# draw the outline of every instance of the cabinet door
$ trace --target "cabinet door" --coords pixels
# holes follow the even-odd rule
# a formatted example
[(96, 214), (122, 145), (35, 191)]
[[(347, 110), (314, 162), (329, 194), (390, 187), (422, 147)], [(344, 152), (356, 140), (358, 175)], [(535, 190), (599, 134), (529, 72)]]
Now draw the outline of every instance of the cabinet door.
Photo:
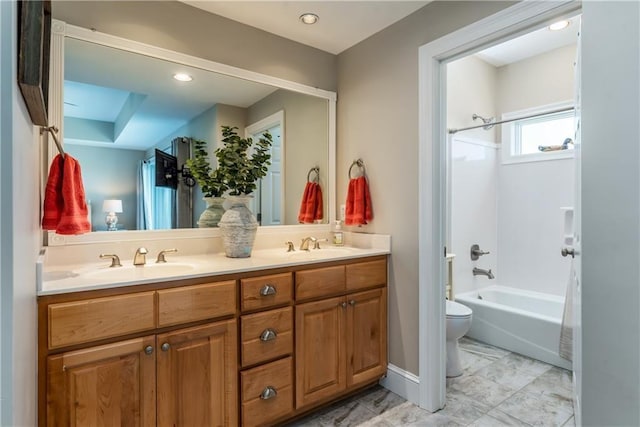
[(387, 315), (386, 288), (347, 295), (348, 308), (347, 313), (347, 386), (349, 387), (368, 382), (381, 377), (387, 370)]
[(158, 426), (233, 426), (237, 424), (237, 331), (235, 319), (195, 327), (182, 329), (158, 335), (157, 377), (158, 397), (157, 402)]
[(299, 408), (333, 395), (346, 387), (346, 376), (344, 358), (345, 339), (344, 328), (346, 305), (344, 297), (340, 297), (298, 305), (296, 311), (296, 407)]
[(156, 362), (155, 341), (154, 336), (149, 336), (65, 353), (47, 358), (47, 426), (156, 426), (156, 387), (155, 368)]

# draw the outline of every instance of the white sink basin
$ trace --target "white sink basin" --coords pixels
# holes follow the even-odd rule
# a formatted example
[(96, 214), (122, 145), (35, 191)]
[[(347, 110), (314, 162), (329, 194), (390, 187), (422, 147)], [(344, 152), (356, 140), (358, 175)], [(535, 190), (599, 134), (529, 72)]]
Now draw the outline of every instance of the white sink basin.
[(169, 262), (165, 263), (151, 263), (140, 266), (127, 265), (120, 267), (101, 267), (78, 275), (94, 279), (101, 279), (118, 281), (127, 280), (137, 280), (149, 278), (156, 278), (174, 276), (185, 274), (194, 270), (197, 266), (187, 263), (174, 263)]

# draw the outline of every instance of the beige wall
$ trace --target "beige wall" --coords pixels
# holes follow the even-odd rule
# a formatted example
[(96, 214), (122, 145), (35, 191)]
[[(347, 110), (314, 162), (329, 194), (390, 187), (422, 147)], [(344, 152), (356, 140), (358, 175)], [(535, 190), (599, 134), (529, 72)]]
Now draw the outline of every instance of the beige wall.
[(544, 105), (574, 99), (574, 64), (577, 46), (573, 44), (511, 64), (503, 66), (498, 68), (497, 113), (501, 114)]
[(352, 160), (361, 156), (365, 163), (370, 182), (375, 217), (371, 224), (358, 230), (391, 234), (393, 243), (390, 273), (389, 314), (390, 362), (413, 373), (418, 373), (418, 249), (417, 230), (418, 164), (418, 47), (506, 7), (511, 2), (434, 2), (336, 57), (332, 55), (223, 18), (211, 15), (177, 2), (56, 2), (53, 8), (54, 17), (75, 25), (97, 29), (104, 32), (329, 90), (338, 90), (337, 165), (337, 205), (343, 204), (346, 197), (347, 173)]
[(327, 215), (327, 198), (328, 192), (327, 185), (328, 157), (328, 100), (283, 90), (279, 90), (249, 107), (248, 112), (247, 126), (284, 109), (285, 135), (285, 207), (284, 218), (285, 224), (298, 224), (297, 219), (309, 169), (315, 166), (320, 168), (320, 182), (323, 193), (324, 218), (326, 223)]
[[(496, 103), (498, 87), (498, 72), (496, 67), (474, 56), (469, 56), (447, 64), (447, 128), (460, 128), (482, 124), (482, 120), (473, 121), (471, 116), (475, 113), (486, 118), (496, 117)], [(496, 131), (495, 127), (488, 130), (478, 129), (465, 131), (464, 136), (477, 138), (496, 143)]]
[(52, 9), (53, 17), (71, 24), (138, 41), (222, 63), (332, 91), (336, 91), (336, 56), (243, 24), (201, 10), (176, 1), (102, 1), (54, 1)]
[(432, 2), (418, 11), (339, 55), (338, 64), (337, 193), (339, 206), (346, 199), (347, 173), (352, 160), (361, 156), (365, 163), (373, 202), (374, 220), (360, 231), (392, 234), (392, 253), (390, 265), (389, 314), (389, 362), (413, 373), (418, 373), (418, 305), (427, 303), (418, 299), (418, 266), (421, 261), (418, 251), (418, 47), (500, 10), (513, 3), (499, 2), (444, 2)]

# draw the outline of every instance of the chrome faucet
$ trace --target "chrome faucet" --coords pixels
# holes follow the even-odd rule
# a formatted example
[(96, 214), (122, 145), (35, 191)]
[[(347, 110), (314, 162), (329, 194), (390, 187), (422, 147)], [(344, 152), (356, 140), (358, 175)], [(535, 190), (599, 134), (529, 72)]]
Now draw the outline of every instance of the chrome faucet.
[(474, 276), (483, 275), (488, 277), (488, 279), (494, 279), (495, 277), (490, 269), (486, 270), (475, 267), (473, 269), (473, 274)]
[(139, 247), (136, 251), (134, 258), (133, 265), (138, 266), (147, 264), (146, 263), (146, 256), (145, 256), (148, 252), (148, 250), (144, 247)]
[(315, 244), (317, 241), (318, 240), (314, 237), (311, 236), (303, 238), (299, 250), (309, 251), (309, 242), (313, 242)]

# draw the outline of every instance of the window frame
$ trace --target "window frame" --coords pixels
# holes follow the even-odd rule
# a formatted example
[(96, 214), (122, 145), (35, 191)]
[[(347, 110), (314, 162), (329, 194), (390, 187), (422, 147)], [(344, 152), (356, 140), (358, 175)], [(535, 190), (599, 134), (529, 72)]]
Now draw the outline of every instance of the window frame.
[[(502, 125), (502, 134), (501, 139), (502, 145), (501, 149), (502, 155), (502, 164), (509, 164), (530, 162), (556, 160), (574, 158), (574, 150), (566, 150), (520, 154), (513, 154), (514, 148), (518, 148), (521, 145), (519, 132), (518, 134), (520, 121), (513, 121)], [(562, 108), (569, 108), (574, 106), (574, 100), (560, 102), (502, 114), (502, 120), (507, 120), (530, 115), (537, 114), (543, 115)], [(531, 118), (522, 120), (531, 122)]]

